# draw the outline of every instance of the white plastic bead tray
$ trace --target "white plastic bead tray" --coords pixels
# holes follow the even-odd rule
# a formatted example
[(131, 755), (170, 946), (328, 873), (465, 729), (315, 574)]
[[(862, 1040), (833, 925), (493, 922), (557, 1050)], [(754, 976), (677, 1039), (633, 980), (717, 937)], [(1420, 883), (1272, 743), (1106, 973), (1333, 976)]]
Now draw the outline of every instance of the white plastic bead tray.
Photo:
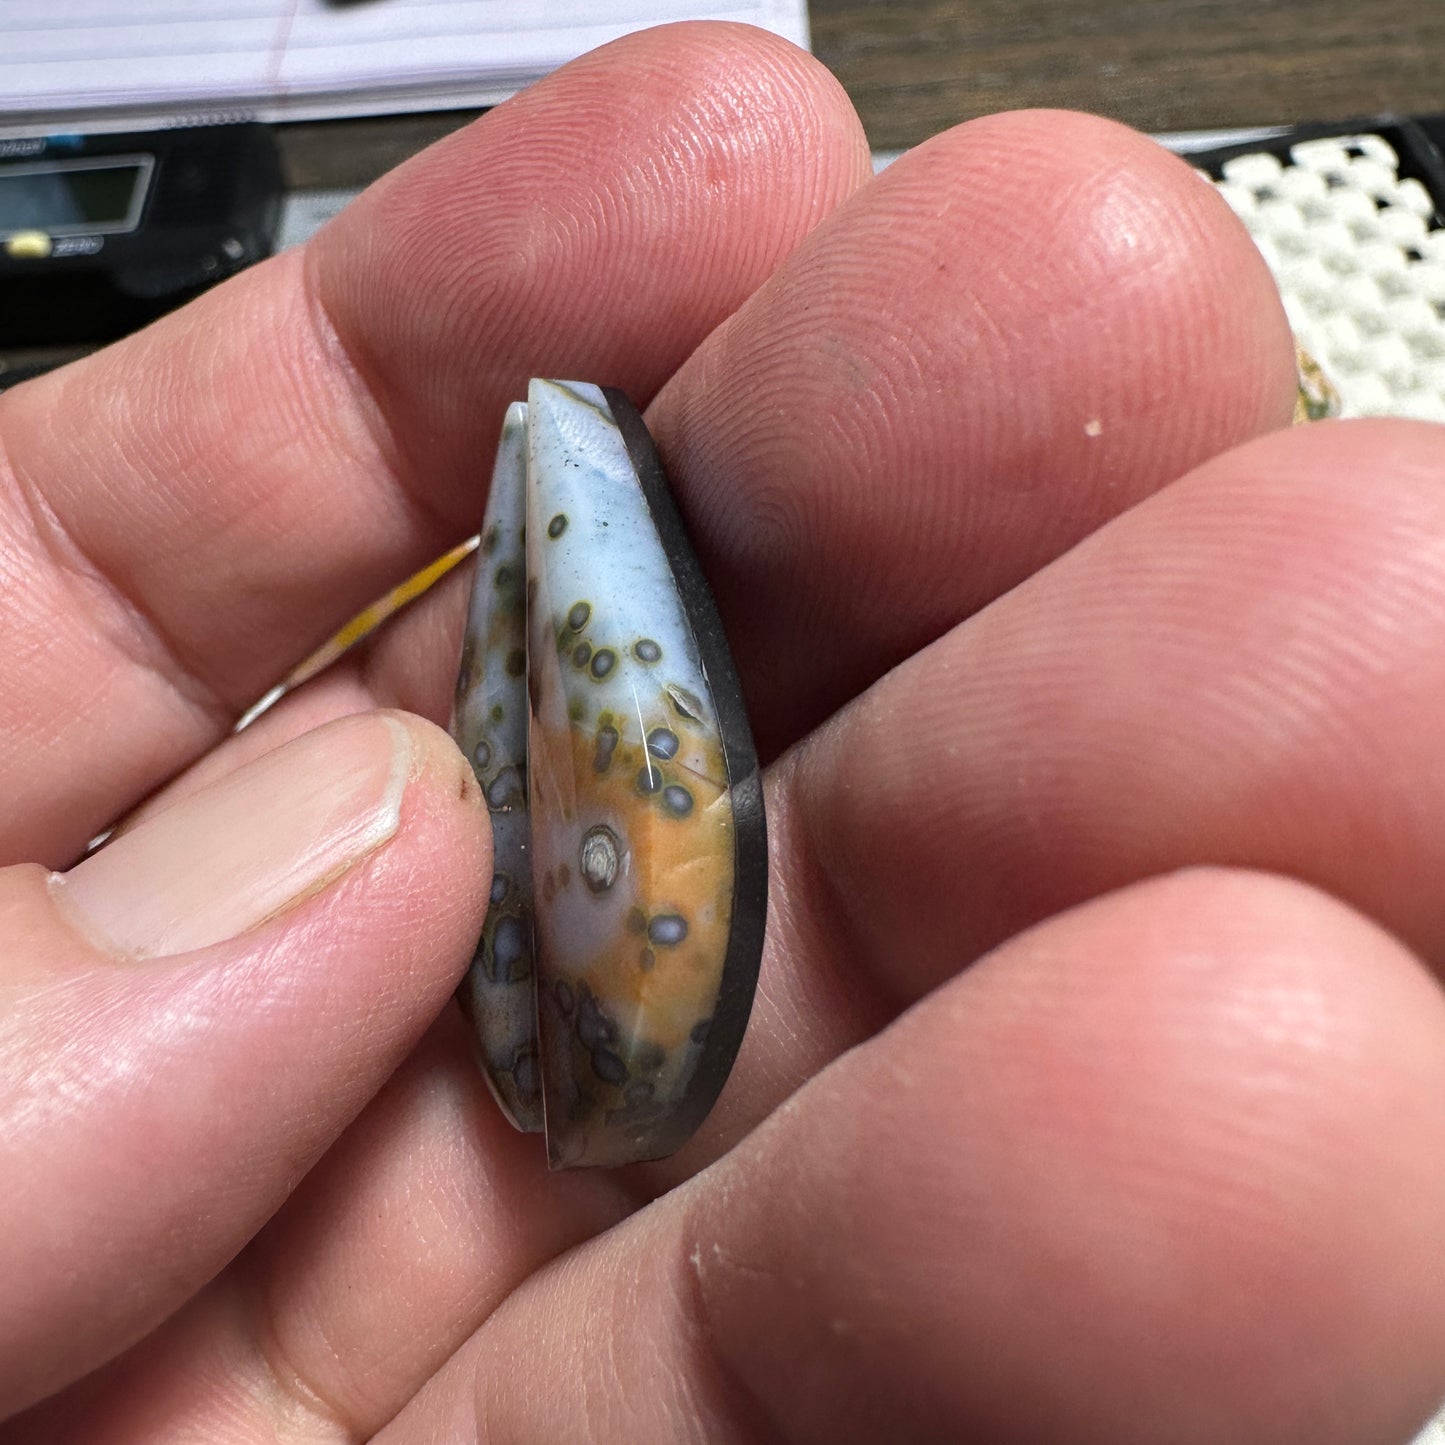
[(1426, 129), (1411, 120), (1388, 118), (1351, 127), (1302, 127), (1269, 139), (1192, 155), (1190, 160), (1208, 174), (1247, 227), (1276, 276), (1294, 332), (1340, 392), (1343, 415), (1395, 415), (1445, 422), (1445, 164)]

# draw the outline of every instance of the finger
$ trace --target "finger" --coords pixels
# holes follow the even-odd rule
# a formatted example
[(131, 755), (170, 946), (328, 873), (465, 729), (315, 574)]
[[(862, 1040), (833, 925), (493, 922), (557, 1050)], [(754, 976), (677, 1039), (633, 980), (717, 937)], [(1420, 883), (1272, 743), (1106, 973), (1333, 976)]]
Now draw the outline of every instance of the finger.
[(412, 609), (351, 649), (312, 679), (283, 695), (239, 732), (233, 732), (120, 819), (110, 832), (116, 835), (301, 735), (334, 720), (380, 707), (409, 712), (445, 727), (449, 721), (450, 698), (442, 696), (436, 664), (459, 655), (463, 617), (472, 575), (468, 565), (461, 576), (446, 577), (424, 608)]
[(1244, 863), (1305, 878), (1345, 897), (1435, 959), (1445, 955), (1445, 922), (1434, 881), (1445, 867), (1444, 800), (1434, 797), (1445, 593), (1436, 540), (1444, 529), (1441, 432), (1385, 423), (1285, 433), (1228, 456), (1140, 508), (896, 672), (776, 769), (769, 788), (772, 911), (760, 990), (742, 1056), (696, 1143), (646, 1177), (665, 1189), (731, 1146), (813, 1072), (988, 947), (1051, 912), (1114, 886), (1192, 862)]
[(1445, 862), (1439, 723), (1445, 687), (1445, 430), (1419, 423), (1366, 422), (1300, 428), (1226, 455), (1132, 512), (895, 673), (811, 747), (794, 783), (819, 871), (885, 986), (912, 998), (1000, 939), (1068, 904), (1142, 876), (1194, 862), (1236, 863), (1295, 875), (1342, 896), (1437, 962), (1445, 955), (1445, 917), (1437, 881)]
[(0, 1174), (12, 1187), (7, 1226), (0, 1249), (0, 1416), (90, 1369), (146, 1333), (226, 1264), (387, 1077), (445, 1002), (470, 954), (483, 908), (489, 849), (480, 794), (462, 757), (439, 731), (417, 720), (372, 713), (320, 729), (158, 813), (58, 879), (30, 865), (0, 871), (7, 1004), (0, 1030)]
[(1408, 1439), (1445, 1386), (1445, 1307), (1435, 1283), (1445, 1258), (1445, 1168), (1437, 1146), (1445, 1115), (1445, 1000), (1413, 959), (1390, 938), (1322, 895), (1261, 875), (1200, 874), (1164, 879), (1097, 902), (1014, 941), (830, 1069), (725, 1162), (535, 1277), (509, 1300), (379, 1439), (754, 1440), (1214, 1441), (1364, 1445)]
[[(820, 922), (826, 911), (810, 869), (806, 828), (785, 832), (778, 853), (785, 860), (796, 859), (782, 887), (790, 901), (778, 910), (784, 921), (774, 927), (785, 941), (773, 945), (754, 1028), (727, 1098), (697, 1146), (675, 1162), (647, 1176), (655, 1188), (681, 1176), (739, 1136), (817, 1064), (866, 1033), (896, 1005), (886, 989), (848, 986), (849, 957), (847, 950), (834, 948), (839, 931)], [(558, 1236), (541, 1231), (507, 1259), (513, 1279), (557, 1244)], [(399, 1298), (388, 1291), (377, 1301), (389, 1320), (403, 1315), (415, 1302), (402, 1291)], [(344, 1384), (335, 1397), (350, 1398)], [(341, 1292), (332, 1288), (330, 1297), (337, 1300)], [(773, 811), (786, 818), (786, 807)]]
[[(1333, 902), (1265, 876), (1197, 874), (1139, 886), (1017, 939), (839, 1063), (720, 1165), (477, 1315), (484, 1327), (385, 1438), (612, 1439), (852, 1438), (1308, 1441), (1402, 1440), (1440, 1386), (1442, 1311), (1430, 1284), (1442, 1247), (1437, 1137), (1445, 1046), (1441, 998), (1399, 946)], [(382, 1421), (366, 1361), (390, 1380), (389, 1349), (414, 1359), (417, 1335), (454, 1329), (469, 1264), (485, 1284), (534, 1219), (617, 1217), (605, 1174), (530, 1175), (520, 1159), (506, 1190), (455, 1157), (468, 1085), (440, 1056), (403, 1074), (379, 1103), (404, 1130), (357, 1130), (349, 1193), (316, 1210), (318, 1170), (296, 1201), (306, 1223), (274, 1262), (300, 1270), (306, 1311), (256, 1309), (257, 1290), (237, 1280), (145, 1345), (127, 1376), (35, 1415), (17, 1439), (182, 1439), (223, 1418), (236, 1434), (290, 1440), (369, 1438)]]
[[(759, 1002), (747, 1046), (721, 1105), (695, 1145), (675, 1160), (643, 1174), (644, 1188), (663, 1189), (721, 1153), (819, 1065), (884, 1022), (893, 1009), (958, 965), (954, 939), (972, 901), (936, 877), (938, 856), (950, 868), (956, 853), (936, 840), (952, 836), (943, 825), (902, 835), (922, 802), (920, 790), (947, 781), (959, 767), (946, 761), (945, 726), (923, 733), (911, 760), (918, 770), (910, 788), (891, 778), (881, 792), (858, 803), (876, 815), (871, 832), (854, 816), (844, 821), (850, 837), (832, 846), (827, 874), (817, 869), (818, 840), (837, 826), (829, 808), (849, 776), (855, 793), (862, 791), (851, 757), (888, 755), (884, 740), (900, 736), (900, 719), (919, 717), (914, 692), (891, 682), (878, 691), (885, 702), (865, 705), (796, 757), (779, 773), (771, 793), (775, 857), (773, 929)], [(283, 1332), (296, 1325), (292, 1352), (301, 1357), (307, 1335), (327, 1340), (342, 1327), (361, 1337), (419, 1304), (405, 1289), (370, 1297), (359, 1312), (343, 1308), (318, 1337), (314, 1330), (318, 1306), (292, 1310), (283, 1288), (273, 1310)], [(898, 873), (935, 874), (930, 901), (916, 900), (905, 918), (889, 912), (886, 896), (877, 899), (882, 926), (872, 927), (870, 909), (858, 900), (874, 898), (880, 865)], [(548, 1228), (523, 1236), (515, 1250), (503, 1249), (495, 1257), (500, 1281), (514, 1280), (568, 1238), (568, 1230)], [(356, 1401), (355, 1382), (329, 1380), (321, 1397)], [(330, 1276), (312, 1297), (337, 1300), (350, 1295)], [(887, 835), (890, 862), (883, 866), (867, 844)], [(486, 1304), (473, 1295), (448, 1317), (459, 1320)], [(365, 1402), (373, 1422), (384, 1397), (380, 1389)], [(912, 961), (913, 973), (889, 972), (889, 959)], [(415, 1340), (422, 1333), (419, 1321), (404, 1333)], [(334, 1192), (357, 1187), (352, 1177)], [(926, 674), (910, 686), (930, 686)], [(405, 1389), (394, 1377), (388, 1388)]]
[[(452, 1009), (304, 1182), (262, 1235), (205, 1294), (108, 1369), (34, 1411), (14, 1433), (16, 1443), (74, 1437), (104, 1445), (191, 1438), (226, 1420), (237, 1436), (312, 1441), (370, 1439), (530, 1274), (716, 1158), (823, 1062), (886, 1022), (894, 1010), (838, 936), (824, 933), (797, 892), (807, 855), (792, 858), (797, 838), (776, 827), (773, 926), (748, 1039), (722, 1100), (693, 1144), (672, 1160), (637, 1170), (549, 1172), (535, 1137), (517, 1134), (494, 1106), (477, 1068), (467, 1023)], [(768, 799), (775, 818), (789, 816), (775, 786)]]
[[(773, 867), (770, 930), (759, 995), (743, 1052), (718, 1107), (688, 1151), (629, 1179), (643, 1193), (661, 1192), (719, 1156), (809, 1076), (975, 955), (992, 932), (1039, 915), (1058, 897), (1198, 858), (1250, 858), (1278, 871), (1306, 873), (1332, 859), (1330, 883), (1359, 899), (1374, 889), (1376, 912), (1401, 933), (1433, 914), (1440, 842), (1421, 822), (1442, 812), (1429, 793), (1438, 703), (1436, 620), (1441, 617), (1439, 433), (1429, 428), (1363, 425), (1294, 433), (1238, 451), (1138, 509), (900, 670), (772, 771), (769, 788)], [(310, 1281), (296, 1311), (281, 1271), (268, 1284), (268, 1317), (295, 1360), (334, 1330), (356, 1339), (403, 1321), (415, 1337), (438, 1315), (455, 1322), (490, 1305), (472, 1294), (453, 1310), (405, 1285), (361, 1294), (339, 1273)], [(488, 1284), (501, 1292), (569, 1238), (552, 1220), (498, 1244)], [(407, 1156), (403, 1134), (374, 1194), (354, 1173), (325, 1186), (376, 1219)], [(476, 1148), (487, 1171), (499, 1142), (461, 1113), (453, 1122), (457, 1149)], [(326, 1399), (379, 1401), (308, 1362), (301, 1372)], [(464, 1212), (449, 1217), (448, 1237), (472, 1239)], [(490, 1242), (495, 1224), (473, 1217), (471, 1227)], [(335, 1308), (324, 1331), (315, 1326), (327, 1297)], [(579, 1205), (579, 1231), (596, 1218)]]
[(1070, 905), (1154, 874), (1199, 863), (1252, 866), (1301, 878), (1344, 898), (1442, 966), (1445, 922), (1436, 881), (1445, 867), (1445, 802), (1438, 785), (1438, 718), (1445, 703), (1445, 576), (1438, 539), (1445, 533), (1445, 430), (1403, 423), (1357, 423), (1282, 433), (1226, 455), (1132, 511), (898, 669), (782, 761), (770, 777), (770, 928), (760, 988), (744, 1049), (715, 1111), (688, 1149), (646, 1172), (651, 1188), (661, 1191), (718, 1157), (828, 1061), (1001, 940)]
[(1066, 550), (1101, 523), (1220, 451), (1288, 421), (1294, 393), (1293, 349), (1273, 281), (1253, 243), (1210, 186), (1152, 141), (1097, 117), (1023, 112), (970, 122), (911, 151), (822, 225), (671, 380), (649, 413), (729, 627), (765, 755), (778, 751), (896, 663)]
[[(290, 741), (329, 722), (381, 706), (367, 684), (360, 664), (361, 654), (343, 658), (319, 676), (284, 697), (239, 732), (233, 733), (160, 788), (115, 825), (114, 834), (123, 834), (147, 818), (230, 774)], [(427, 720), (442, 724), (447, 720), (445, 714)]]
[(1445, 531), (1445, 433), (1433, 427), (1383, 423), (1293, 430), (1226, 455), (1118, 521), (894, 673), (781, 764), (769, 788), (772, 908), (764, 972), (743, 1055), (696, 1144), (648, 1175), (656, 1189), (675, 1183), (731, 1146), (814, 1071), (986, 948), (1058, 909), (1150, 874), (1198, 862), (1245, 864), (1302, 877), (1346, 898), (1436, 961), (1445, 956), (1445, 922), (1435, 881), (1445, 869), (1445, 798), (1436, 797), (1438, 718), (1445, 703), (1445, 586), (1437, 540)]
[[(699, 349), (651, 411), (725, 608), (760, 735), (783, 741), (899, 658), (1200, 458), (1289, 415), (1294, 357), (1267, 269), (1229, 209), (1181, 163), (1141, 136), (1093, 117), (1019, 115), (965, 126), (907, 156), (820, 227), (759, 294)], [(468, 583), (458, 573), (379, 636), (360, 662), (363, 680), (387, 704), (446, 719)], [(1189, 377), (1188, 396), (1164, 396), (1163, 378)], [(927, 360), (928, 375), (907, 386), (900, 370)], [(952, 263), (965, 234), (974, 258), (966, 269)], [(1021, 399), (1036, 399), (1042, 421), (1021, 412)], [(1047, 251), (1023, 241), (1056, 230)]]
[[(0, 854), (65, 860), (87, 837), (214, 740), (239, 710), (360, 606), (477, 526), (488, 454), (505, 407), (533, 373), (595, 376), (645, 398), (867, 171), (866, 145), (841, 89), (814, 60), (771, 35), (735, 26), (693, 26), (638, 35), (577, 62), (380, 182), (309, 246), (256, 269), (130, 341), (0, 397), (0, 538), (0, 643), (13, 665), (0, 709), (0, 780), (11, 803)], [(92, 754), (102, 718), (105, 766), (77, 780), (73, 758)]]
[(214, 1437), (224, 1421), (227, 1438), (319, 1442), (370, 1439), (534, 1268), (624, 1218), (638, 1201), (616, 1174), (592, 1170), (550, 1174), (532, 1139), (516, 1134), (495, 1108), (476, 1068), (460, 1014), (449, 1010), (374, 1101), (301, 1184), (285, 1208), (233, 1266), (185, 1309), (111, 1365), (0, 1431), (7, 1445), (73, 1439), (107, 1445)]

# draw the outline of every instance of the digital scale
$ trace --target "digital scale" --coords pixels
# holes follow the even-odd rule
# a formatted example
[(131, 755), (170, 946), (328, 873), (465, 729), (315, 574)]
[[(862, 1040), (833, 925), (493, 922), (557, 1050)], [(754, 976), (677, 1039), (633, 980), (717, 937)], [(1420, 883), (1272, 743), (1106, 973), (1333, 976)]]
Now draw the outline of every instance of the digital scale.
[(188, 300), (206, 287), (272, 253), (284, 195), (276, 144), (269, 126), (244, 123), (131, 133), (0, 138), (0, 349), (98, 343), (115, 339)]

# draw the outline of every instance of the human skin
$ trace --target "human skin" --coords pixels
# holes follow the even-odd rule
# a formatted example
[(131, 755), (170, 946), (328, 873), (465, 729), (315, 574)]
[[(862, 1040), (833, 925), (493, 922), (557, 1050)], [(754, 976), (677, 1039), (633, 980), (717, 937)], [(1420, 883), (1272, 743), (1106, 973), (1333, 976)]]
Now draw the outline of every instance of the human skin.
[[(837, 84), (811, 59), (760, 32), (709, 25), (658, 29), (584, 58), (383, 180), (308, 246), (258, 267), (130, 341), (0, 396), (0, 970), (0, 1180), (0, 1441), (941, 1441), (1398, 1445), (1445, 1392), (1445, 1009), (1432, 969), (1444, 954), (1445, 434), (1421, 424), (1324, 424), (1291, 432), (1292, 343), (1263, 263), (1213, 190), (1145, 138), (1091, 117), (1021, 113), (962, 125), (871, 178), (864, 138)], [(647, 411), (733, 643), (767, 769), (772, 903), (759, 995), (743, 1052), (716, 1110), (680, 1155), (626, 1171), (553, 1173), (491, 1106), (450, 999), (482, 920), (491, 861), (485, 811), (462, 758), (443, 735), (468, 582), (459, 574), (238, 737), (229, 728), (249, 702), (364, 603), (475, 528), (496, 428), (531, 374), (623, 386)], [(86, 841), (118, 817), (117, 839), (82, 862)]]

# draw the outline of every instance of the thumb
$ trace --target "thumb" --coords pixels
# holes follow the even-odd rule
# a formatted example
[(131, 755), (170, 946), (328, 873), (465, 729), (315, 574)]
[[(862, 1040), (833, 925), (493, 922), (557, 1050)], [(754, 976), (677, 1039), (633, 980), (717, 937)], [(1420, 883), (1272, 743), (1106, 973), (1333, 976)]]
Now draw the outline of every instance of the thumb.
[(229, 1261), (396, 1066), (445, 1003), (468, 959), (480, 925), (491, 861), (484, 807), (466, 762), (441, 730), (404, 714), (376, 712), (333, 721), (152, 814), (62, 876), (29, 864), (0, 870), (0, 1179), (7, 1181), (6, 1228), (0, 1235), (0, 1418), (38, 1399), (135, 1342)]

